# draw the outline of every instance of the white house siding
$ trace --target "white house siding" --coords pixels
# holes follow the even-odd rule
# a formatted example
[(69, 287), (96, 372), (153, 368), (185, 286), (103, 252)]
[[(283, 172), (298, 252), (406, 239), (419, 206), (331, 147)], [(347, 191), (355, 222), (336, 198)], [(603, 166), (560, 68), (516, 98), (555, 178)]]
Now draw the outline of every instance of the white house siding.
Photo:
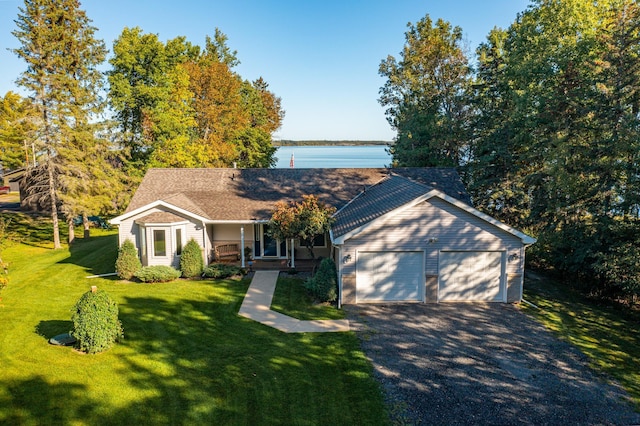
[[(167, 223), (169, 224), (154, 224), (150, 226), (145, 226), (146, 231), (147, 257), (142, 256), (139, 248), (139, 255), (144, 266), (163, 265), (179, 266), (179, 257), (175, 256), (175, 224)], [(127, 238), (135, 243), (136, 247), (141, 247), (141, 243), (140, 226), (135, 221), (150, 214), (160, 212), (170, 212), (178, 216), (183, 217), (186, 224), (179, 225), (184, 229), (185, 234), (184, 239), (184, 244), (193, 238), (201, 247), (205, 247), (205, 234), (203, 226), (200, 222), (171, 210), (160, 208), (153, 208), (122, 221), (119, 226), (119, 242), (120, 246)], [(167, 230), (167, 248), (168, 254), (166, 258), (156, 258), (149, 252), (151, 240), (150, 236), (153, 230), (161, 228)]]
[[(240, 224), (214, 224), (213, 227), (213, 234), (215, 242), (240, 242), (241, 228)], [(253, 225), (244, 225), (245, 229), (245, 240), (253, 240)]]
[[(512, 285), (516, 283), (512, 276), (522, 276), (524, 253), (522, 241), (518, 238), (479, 218), (440, 199), (433, 198), (382, 220), (345, 242), (341, 249), (342, 264), (341, 269), (342, 276), (356, 276), (356, 267), (357, 251), (425, 251), (425, 282), (432, 284), (425, 291), (425, 301), (433, 301), (433, 291), (434, 277), (438, 277), (439, 252), (444, 251), (504, 251), (506, 261), (505, 270), (508, 284)], [(515, 288), (507, 289), (511, 300), (517, 292)]]
[(241, 234), (241, 226), (244, 226), (244, 247), (253, 248), (254, 236), (254, 224), (246, 224), (242, 225), (238, 224), (226, 224), (217, 224), (209, 225), (211, 232), (210, 231), (211, 243), (208, 253), (210, 254), (210, 261), (214, 260), (212, 251), (217, 245), (230, 244), (238, 244), (238, 248), (242, 245)]

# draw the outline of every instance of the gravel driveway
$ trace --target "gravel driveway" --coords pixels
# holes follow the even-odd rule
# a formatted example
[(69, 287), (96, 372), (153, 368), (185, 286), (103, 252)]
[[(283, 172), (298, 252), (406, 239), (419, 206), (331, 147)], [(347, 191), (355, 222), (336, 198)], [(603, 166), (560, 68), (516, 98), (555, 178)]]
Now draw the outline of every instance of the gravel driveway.
[(394, 424), (424, 425), (445, 424), (488, 424), (575, 425), (612, 424), (621, 425), (640, 424), (640, 417), (625, 400), (625, 393), (617, 387), (608, 384), (588, 367), (586, 358), (568, 344), (560, 341), (512, 304), (401, 304), (345, 306), (348, 316), (361, 341), (363, 350), (373, 363), (376, 376), (383, 386), (386, 401)]

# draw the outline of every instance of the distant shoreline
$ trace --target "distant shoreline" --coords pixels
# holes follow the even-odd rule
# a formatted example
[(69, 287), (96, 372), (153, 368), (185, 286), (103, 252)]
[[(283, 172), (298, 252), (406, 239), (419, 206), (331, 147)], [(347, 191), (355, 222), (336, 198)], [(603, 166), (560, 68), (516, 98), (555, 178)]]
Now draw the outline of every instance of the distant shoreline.
[(290, 140), (280, 140), (278, 141), (272, 141), (272, 145), (276, 147), (285, 146), (376, 146), (378, 145), (387, 146), (392, 143), (389, 141), (363, 141), (357, 140), (353, 141), (347, 140), (302, 140), (298, 141)]

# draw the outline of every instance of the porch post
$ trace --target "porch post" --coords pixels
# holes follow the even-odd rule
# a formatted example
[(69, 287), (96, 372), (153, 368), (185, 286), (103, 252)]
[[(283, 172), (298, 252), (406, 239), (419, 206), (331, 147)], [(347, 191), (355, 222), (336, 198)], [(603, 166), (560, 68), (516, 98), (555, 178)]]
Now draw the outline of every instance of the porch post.
[(294, 256), (295, 250), (295, 241), (292, 237), (291, 242), (291, 268), (294, 269), (295, 269), (295, 260)]
[(245, 234), (244, 225), (241, 225), (241, 245), (240, 249), (241, 259), (241, 267), (245, 269), (245, 253), (244, 249), (245, 245)]

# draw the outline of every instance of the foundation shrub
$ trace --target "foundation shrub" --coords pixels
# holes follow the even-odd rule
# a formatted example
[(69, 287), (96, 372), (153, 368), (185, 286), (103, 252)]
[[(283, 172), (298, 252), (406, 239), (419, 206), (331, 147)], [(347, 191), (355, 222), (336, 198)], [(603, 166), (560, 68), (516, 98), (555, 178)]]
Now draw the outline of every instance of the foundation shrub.
[(180, 269), (182, 272), (182, 276), (186, 278), (197, 277), (201, 276), (204, 264), (201, 250), (199, 245), (194, 239), (190, 239), (183, 249), (180, 258)]
[(322, 302), (333, 302), (337, 300), (337, 277), (336, 266), (333, 260), (329, 258), (324, 258), (320, 264), (318, 270), (314, 276), (310, 278), (305, 282), (305, 286), (318, 301)]
[(127, 239), (119, 248), (115, 266), (116, 272), (119, 278), (129, 280), (131, 280), (142, 267), (142, 266), (137, 254), (137, 249), (131, 240)]

